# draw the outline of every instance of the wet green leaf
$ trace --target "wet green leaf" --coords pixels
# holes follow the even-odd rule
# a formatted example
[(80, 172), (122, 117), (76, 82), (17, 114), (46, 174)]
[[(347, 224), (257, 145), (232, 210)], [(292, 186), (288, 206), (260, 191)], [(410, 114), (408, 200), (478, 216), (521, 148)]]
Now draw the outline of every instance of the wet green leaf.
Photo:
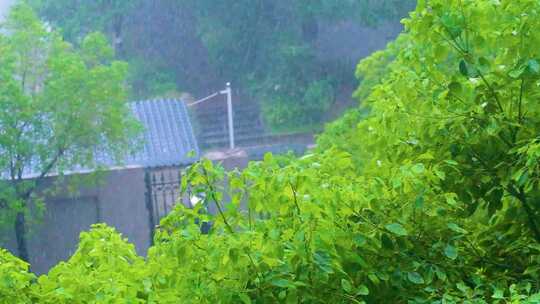
[(408, 234), (407, 230), (400, 224), (398, 223), (393, 223), (385, 226), (386, 229), (394, 234), (395, 234), (399, 236), (407, 236)]

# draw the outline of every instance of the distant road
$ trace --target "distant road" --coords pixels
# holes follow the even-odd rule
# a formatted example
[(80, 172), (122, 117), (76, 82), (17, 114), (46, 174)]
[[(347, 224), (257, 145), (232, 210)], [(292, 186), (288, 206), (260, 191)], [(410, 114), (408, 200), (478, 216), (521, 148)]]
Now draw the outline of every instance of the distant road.
[(2, 18), (7, 14), (9, 7), (16, 1), (14, 0), (0, 0), (0, 21), (4, 19)]

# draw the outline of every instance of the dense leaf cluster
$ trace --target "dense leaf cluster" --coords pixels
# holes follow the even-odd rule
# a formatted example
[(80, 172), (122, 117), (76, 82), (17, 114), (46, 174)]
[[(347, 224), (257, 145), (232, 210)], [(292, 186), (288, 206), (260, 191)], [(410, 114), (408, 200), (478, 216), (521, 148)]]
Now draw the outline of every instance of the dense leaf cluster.
[[(203, 200), (192, 209), (178, 207), (162, 221), (146, 260), (136, 257), (132, 247), (110, 228), (100, 225), (83, 235), (80, 249), (71, 260), (59, 265), (35, 282), (20, 263), (14, 262), (3, 276), (17, 283), (21, 301), (71, 303), (81, 293), (81, 302), (176, 303), (540, 303), (539, 177), (540, 171), (539, 71), (540, 5), (536, 0), (513, 1), (473, 0), (421, 0), (417, 8), (406, 21), (406, 33), (389, 53), (374, 55), (392, 62), (386, 69), (370, 59), (359, 66), (373, 81), (370, 93), (364, 96), (368, 109), (363, 114), (352, 114), (332, 125), (323, 137), (319, 150), (300, 158), (266, 156), (262, 162), (252, 163), (243, 171), (228, 172), (206, 160), (191, 166), (183, 180), (182, 190)], [(213, 222), (209, 234), (200, 233), (204, 222)], [(207, 214), (204, 208), (213, 204), (218, 210), (216, 215)], [(2, 288), (0, 294), (9, 296), (13, 290)], [(3, 252), (1, 259), (17, 261)], [(330, 134), (338, 134), (332, 143)]]

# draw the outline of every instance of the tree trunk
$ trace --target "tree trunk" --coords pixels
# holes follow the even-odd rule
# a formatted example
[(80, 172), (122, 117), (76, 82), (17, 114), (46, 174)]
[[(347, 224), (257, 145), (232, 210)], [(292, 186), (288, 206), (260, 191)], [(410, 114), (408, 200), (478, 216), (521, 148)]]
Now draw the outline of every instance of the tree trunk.
[(23, 212), (19, 212), (16, 217), (15, 224), (15, 231), (17, 244), (18, 254), (19, 258), (27, 262), (29, 262), (29, 257), (26, 240), (25, 216)]
[(123, 39), (122, 35), (123, 23), (123, 16), (118, 14), (114, 17), (113, 22), (113, 48), (115, 52), (116, 55), (121, 58), (124, 58)]

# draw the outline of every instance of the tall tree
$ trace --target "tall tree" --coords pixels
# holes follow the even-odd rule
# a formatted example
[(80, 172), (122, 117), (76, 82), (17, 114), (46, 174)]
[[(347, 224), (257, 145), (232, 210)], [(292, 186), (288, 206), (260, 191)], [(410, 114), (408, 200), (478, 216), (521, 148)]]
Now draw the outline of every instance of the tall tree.
[(67, 40), (74, 42), (81, 42), (87, 34), (97, 31), (102, 32), (109, 36), (115, 50), (121, 50), (123, 35), (123, 30), (126, 19), (125, 16), (130, 14), (132, 8), (136, 7), (139, 1), (131, 0), (106, 0), (84, 1), (46, 0), (26, 0), (27, 3), (36, 8), (40, 8), (42, 14), (46, 16), (50, 20), (62, 27), (63, 34)]
[(325, 36), (324, 28), (346, 23), (358, 27), (372, 26), (389, 21), (395, 23), (414, 7), (415, 0), (296, 0), (292, 1), (240, 0), (185, 0), (181, 1), (155, 0), (120, 1), (26, 0), (34, 6), (42, 17), (61, 28), (68, 40), (77, 42), (87, 33), (93, 30), (105, 31), (115, 41), (123, 42), (117, 46), (123, 59), (130, 62), (133, 91), (137, 98), (158, 94), (179, 87), (196, 94), (203, 94), (213, 90), (216, 84), (231, 81), (247, 95), (263, 103), (265, 117), (270, 124), (296, 126), (320, 121), (334, 100), (334, 92), (344, 84), (352, 87), (354, 82), (349, 64), (352, 59), (341, 56), (325, 57), (320, 47)]
[(14, 226), (19, 256), (27, 261), (29, 256), (26, 240), (27, 228), (25, 224), (32, 204), (39, 204), (39, 187), (47, 176), (54, 174), (62, 175), (66, 170), (78, 167), (90, 168), (96, 165), (94, 154), (105, 152), (118, 157), (127, 149), (131, 136), (138, 130), (135, 121), (130, 115), (125, 103), (126, 97), (125, 79), (127, 74), (127, 63), (112, 60), (114, 55), (104, 36), (96, 33), (88, 35), (82, 42), (80, 49), (76, 49), (66, 42), (54, 31), (40, 21), (29, 6), (17, 5), (13, 9), (2, 29), (0, 37), (0, 140), (0, 171), (2, 178), (0, 185), (0, 203), (2, 222)]

